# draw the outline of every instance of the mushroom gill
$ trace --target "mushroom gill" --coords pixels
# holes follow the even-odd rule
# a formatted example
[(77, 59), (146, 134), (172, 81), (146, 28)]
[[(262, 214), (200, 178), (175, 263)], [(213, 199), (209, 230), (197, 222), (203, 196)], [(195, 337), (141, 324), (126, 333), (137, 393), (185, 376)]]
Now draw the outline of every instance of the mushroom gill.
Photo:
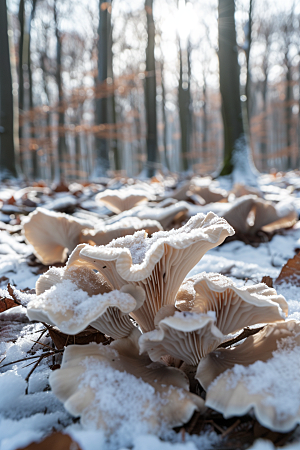
[(117, 239), (105, 246), (95, 247), (81, 245), (76, 248), (67, 263), (67, 267), (85, 264), (89, 267), (98, 270), (107, 280), (114, 289), (119, 289), (125, 284), (132, 284), (142, 287), (146, 293), (146, 299), (142, 307), (132, 313), (132, 317), (137, 321), (143, 331), (149, 331), (154, 328), (154, 317), (161, 307), (174, 304), (176, 294), (183, 280), (188, 273), (209, 249), (213, 248), (222, 243), (227, 236), (233, 234), (233, 230), (224, 219), (220, 218), (211, 212), (205, 216), (201, 214), (194, 216), (181, 229), (154, 233), (150, 239), (146, 233), (140, 231), (131, 236)]

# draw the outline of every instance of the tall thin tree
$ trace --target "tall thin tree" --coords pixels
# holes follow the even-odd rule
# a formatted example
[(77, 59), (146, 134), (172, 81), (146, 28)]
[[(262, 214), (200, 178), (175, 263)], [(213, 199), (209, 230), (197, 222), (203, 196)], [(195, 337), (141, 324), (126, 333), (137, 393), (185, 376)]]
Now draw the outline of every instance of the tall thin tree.
[(219, 17), (218, 21), (219, 41), (219, 49), (218, 53), (219, 61), (219, 66), (220, 88), (222, 100), (222, 115), (224, 131), (224, 157), (223, 166), (220, 175), (228, 175), (234, 172), (235, 181), (241, 181), (248, 184), (256, 184), (256, 170), (252, 161), (243, 122), (242, 110), (240, 96), (240, 79), (239, 81), (240, 69), (238, 59), (235, 22), (235, 0), (219, 0), (218, 11)]
[(14, 104), (13, 97), (12, 78), (10, 54), (7, 12), (6, 0), (1, 0), (0, 3), (0, 59), (1, 63), (0, 78), (0, 179), (17, 176), (15, 151), (15, 147), (17, 139), (15, 132), (14, 121)]
[(151, 178), (155, 173), (157, 165), (158, 150), (157, 147), (157, 122), (156, 99), (156, 79), (155, 58), (154, 54), (155, 46), (155, 27), (153, 15), (153, 0), (145, 0), (145, 7), (147, 19), (147, 36), (148, 36), (146, 52), (146, 67), (145, 90), (145, 103), (146, 111), (147, 133), (146, 137), (147, 149), (147, 158), (146, 175)]

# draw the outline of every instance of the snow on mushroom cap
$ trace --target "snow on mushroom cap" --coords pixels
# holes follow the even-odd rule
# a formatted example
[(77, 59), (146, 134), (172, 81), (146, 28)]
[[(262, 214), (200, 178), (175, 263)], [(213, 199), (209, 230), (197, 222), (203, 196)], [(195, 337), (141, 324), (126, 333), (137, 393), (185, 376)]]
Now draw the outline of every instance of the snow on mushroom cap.
[(125, 280), (130, 281), (140, 281), (148, 277), (151, 273), (155, 265), (162, 257), (165, 251), (164, 246), (167, 245), (175, 250), (182, 250), (201, 242), (205, 250), (196, 256), (195, 261), (198, 262), (206, 251), (220, 244), (229, 235), (235, 234), (232, 228), (224, 219), (217, 216), (213, 213), (209, 213), (205, 216), (200, 213), (190, 219), (185, 225), (178, 229), (169, 231), (161, 231), (153, 234), (151, 238), (147, 238), (147, 234), (143, 231), (139, 231), (132, 235), (117, 239), (105, 246), (96, 247), (84, 246), (80, 252), (80, 256), (87, 257), (95, 262), (95, 269), (97, 260), (102, 261), (109, 261), (116, 260), (116, 269)]
[(160, 230), (162, 230), (162, 227), (158, 221), (154, 220), (141, 220), (136, 217), (127, 217), (129, 218), (124, 218), (119, 221), (109, 225), (104, 225), (94, 230), (88, 230), (90, 229), (83, 230), (81, 240), (83, 242), (87, 242), (92, 239), (96, 245), (106, 245), (114, 239), (128, 235), (132, 235), (138, 230), (145, 230), (151, 234)]
[(273, 322), (284, 319), (288, 312), (288, 304), (283, 296), (277, 294), (275, 289), (270, 288), (263, 283), (249, 286), (238, 287), (228, 278), (222, 275), (215, 273), (203, 273), (184, 281), (181, 286), (177, 294), (176, 301), (176, 307), (181, 310), (203, 313), (207, 313), (207, 311), (215, 311), (217, 319), (216, 325), (224, 335), (238, 331), (244, 327), (259, 323)]
[(152, 368), (150, 359), (146, 356), (138, 356), (137, 342), (138, 334), (129, 338), (115, 341), (111, 346), (94, 345), (82, 346), (70, 346), (65, 350), (61, 368), (50, 375), (50, 383), (54, 394), (63, 402), (66, 409), (75, 416), (81, 416), (81, 421), (84, 427), (91, 428), (102, 428), (107, 435), (118, 430), (119, 435), (140, 432), (163, 433), (166, 429), (181, 425), (190, 419), (195, 410), (203, 409), (203, 399), (188, 392), (188, 382), (184, 374), (176, 369), (157, 364)]
[(283, 339), (293, 336), (299, 327), (295, 321), (285, 321), (266, 325), (255, 334), (249, 337), (237, 345), (227, 348), (219, 348), (210, 353), (204, 358), (200, 362), (197, 368), (196, 377), (206, 391), (210, 385), (217, 377), (228, 369), (231, 369), (236, 364), (247, 366), (257, 361), (265, 361), (272, 357), (273, 352), (277, 349), (278, 344)]
[(278, 348), (267, 361), (257, 361), (249, 366), (236, 365), (219, 376), (209, 387), (206, 398), (206, 405), (221, 412), (225, 418), (245, 414), (253, 408), (255, 416), (262, 425), (274, 431), (283, 433), (291, 431), (300, 421), (300, 408), (299, 404), (300, 392), (300, 322), (291, 321), (285, 323), (288, 338), (281, 339), (278, 343)]
[(200, 214), (191, 218), (188, 223), (179, 229), (166, 232), (162, 231), (153, 234), (149, 239), (146, 233), (140, 231), (131, 236), (117, 239), (105, 246), (93, 247), (86, 245), (78, 246), (70, 257), (67, 266), (87, 264), (89, 267), (97, 270), (106, 278), (113, 288), (119, 289), (125, 284), (129, 283), (141, 286), (146, 291), (146, 299), (143, 305), (139, 310), (132, 313), (133, 318), (138, 322), (143, 331), (149, 331), (154, 328), (154, 318), (159, 309), (165, 305), (174, 304), (176, 294), (183, 280), (188, 273), (208, 250), (220, 244), (228, 235), (232, 234), (233, 230), (224, 219), (220, 218), (211, 212), (205, 216)]
[(106, 284), (102, 285), (100, 276), (92, 270), (85, 267), (77, 267), (62, 271), (57, 274), (55, 269), (56, 281), (59, 281), (46, 290), (29, 302), (27, 312), (30, 319), (45, 322), (56, 326), (63, 332), (67, 334), (76, 334), (82, 331), (89, 325), (116, 339), (122, 337), (128, 336), (134, 327), (127, 314), (140, 307), (144, 301), (145, 295), (141, 288), (132, 286), (124, 286), (121, 291), (114, 291)]
[(34, 248), (34, 253), (41, 262), (46, 265), (52, 264), (58, 262), (66, 262), (68, 251), (72, 251), (80, 241), (80, 237), (81, 231), (85, 228), (92, 228), (87, 222), (74, 218), (63, 213), (52, 212), (42, 208), (38, 208), (23, 221), (23, 229), (26, 239)]

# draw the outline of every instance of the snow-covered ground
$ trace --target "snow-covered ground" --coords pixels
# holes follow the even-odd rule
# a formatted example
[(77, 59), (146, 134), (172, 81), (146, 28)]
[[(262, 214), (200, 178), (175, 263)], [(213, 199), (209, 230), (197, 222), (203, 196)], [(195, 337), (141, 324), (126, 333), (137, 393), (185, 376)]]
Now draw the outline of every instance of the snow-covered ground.
[[(119, 436), (108, 444), (102, 431), (86, 430), (68, 414), (49, 388), (48, 379), (50, 373), (49, 360), (43, 360), (31, 375), (27, 386), (26, 378), (33, 366), (24, 361), (8, 365), (11, 362), (27, 358), (31, 349), (35, 350), (35, 356), (42, 353), (42, 345), (35, 343), (40, 337), (43, 324), (30, 323), (26, 315), (26, 309), (20, 306), (0, 314), (0, 360), (7, 365), (0, 373), (0, 450), (15, 450), (41, 438), (54, 430), (63, 430), (71, 435), (79, 444), (83, 450), (122, 450), (128, 449), (139, 450), (207, 450), (218, 446), (220, 437), (213, 431), (204, 431), (198, 436), (185, 434), (183, 443), (181, 433), (170, 432), (166, 443), (154, 435), (145, 434), (129, 435), (122, 443)], [(262, 243), (256, 248), (239, 241), (228, 242), (208, 252), (189, 274), (189, 276), (202, 272), (218, 272), (230, 277), (240, 286), (260, 282), (263, 276), (268, 275), (275, 279), (286, 261), (295, 255), (295, 249), (300, 248), (300, 227), (299, 222), (292, 229), (277, 235), (269, 242)], [(29, 266), (26, 259), (32, 252), (31, 246), (25, 244), (22, 236), (12, 235), (5, 231), (0, 231), (0, 277), (7, 277), (18, 289), (33, 288), (38, 277), (37, 268)], [(278, 287), (278, 293), (284, 294), (289, 306), (289, 317), (300, 321), (300, 303), (299, 288), (285, 284)], [(273, 444), (265, 441), (256, 441), (251, 450), (275, 450)], [(294, 450), (300, 447), (300, 443), (287, 446), (285, 450)], [(7, 279), (1, 283), (1, 288), (5, 289)], [(47, 339), (42, 340), (43, 345), (49, 345)], [(277, 194), (283, 194), (278, 186)]]

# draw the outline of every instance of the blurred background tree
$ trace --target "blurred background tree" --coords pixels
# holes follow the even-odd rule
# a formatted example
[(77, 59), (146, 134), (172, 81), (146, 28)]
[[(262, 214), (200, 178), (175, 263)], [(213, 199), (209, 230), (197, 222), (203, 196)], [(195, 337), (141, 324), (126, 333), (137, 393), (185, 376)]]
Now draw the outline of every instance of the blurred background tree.
[[(72, 0), (10, 0), (8, 4), (0, 0), (2, 11), (8, 9), (11, 15), (12, 52), (9, 59), (6, 25), (1, 13), (2, 68), (0, 78), (1, 105), (0, 162), (2, 173), (16, 176), (16, 159), (20, 164), (22, 176), (31, 179), (85, 179), (109, 175), (113, 172), (130, 176), (144, 175), (151, 176), (158, 170), (165, 172), (230, 173), (234, 165), (231, 156), (239, 136), (246, 136), (244, 148), (249, 148), (256, 166), (261, 171), (294, 169), (299, 167), (300, 159), (300, 40), (300, 5), (294, 0), (261, 2), (250, 0), (212, 0), (163, 0), (159, 2), (152, 0), (94, 0), (79, 2)], [(10, 92), (18, 93), (19, 109), (18, 135), (14, 134), (12, 119), (12, 101), (18, 97)], [(12, 65), (13, 58), (16, 62), (18, 80), (11, 81)], [(20, 154), (18, 150), (18, 136), (20, 141)]]

